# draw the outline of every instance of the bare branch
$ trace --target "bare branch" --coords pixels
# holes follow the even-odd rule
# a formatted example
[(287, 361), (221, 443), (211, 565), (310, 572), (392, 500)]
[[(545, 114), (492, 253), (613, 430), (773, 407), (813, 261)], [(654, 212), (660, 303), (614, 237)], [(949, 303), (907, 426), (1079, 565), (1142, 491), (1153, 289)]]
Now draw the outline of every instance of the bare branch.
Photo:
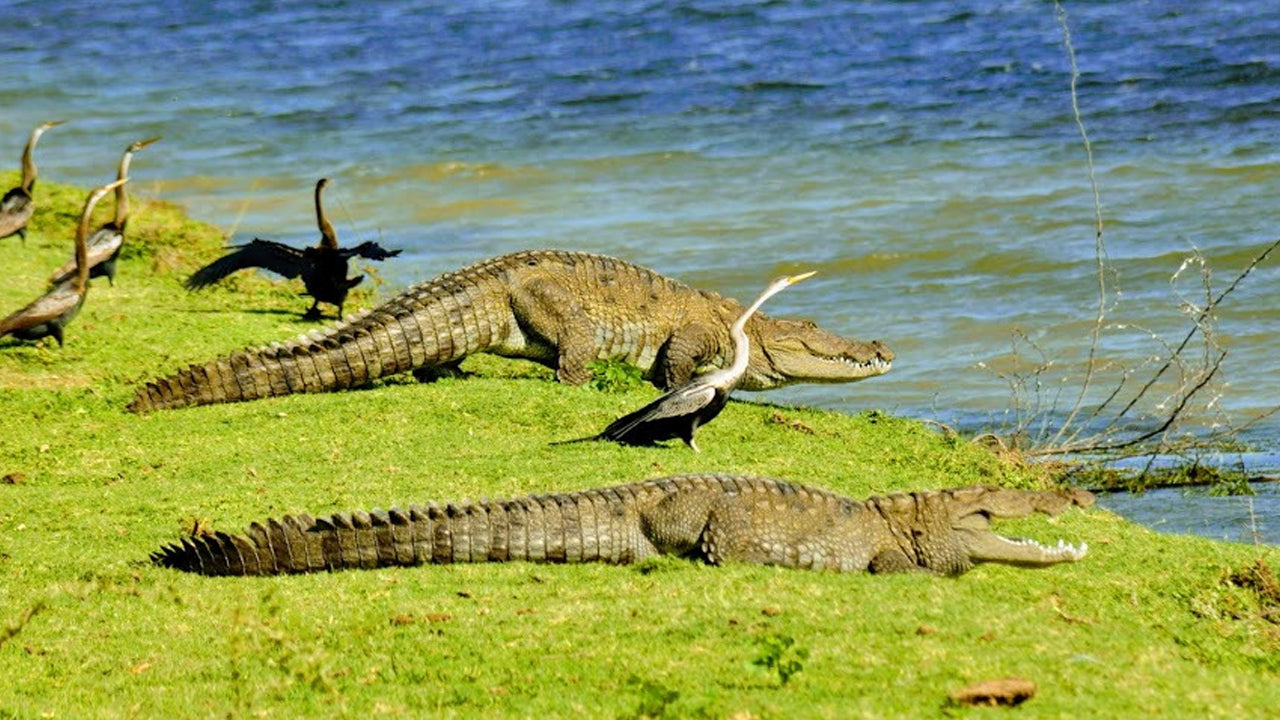
[[(1237, 276), (1222, 293), (1215, 298), (1202, 310), (1191, 328), (1165, 364), (1151, 377), (1143, 388), (1143, 393), (1158, 381), (1180, 355), (1197, 332), (1201, 330), (1201, 323), (1208, 318), (1225, 297), (1231, 293), (1245, 277), (1249, 275), (1255, 267), (1266, 259), (1268, 255), (1280, 245), (1280, 239), (1277, 239), (1260, 254), (1253, 259)], [(1139, 393), (1120, 413), (1124, 415), (1143, 394)]]
[(1056, 443), (1071, 425), (1081, 408), (1090, 388), (1095, 369), (1096, 356), (1105, 317), (1108, 293), (1106, 279), (1107, 255), (1103, 237), (1103, 224), (1099, 190), (1097, 182), (1091, 142), (1085, 127), (1079, 107), (1077, 90), (1079, 71), (1065, 10), (1058, 0), (1054, 0), (1055, 16), (1061, 28), (1070, 66), (1070, 96), (1074, 119), (1082, 139), (1086, 155), (1089, 180), (1092, 191), (1096, 226), (1095, 237), (1095, 253), (1098, 300), (1097, 314), (1092, 332), (1085, 374), (1075, 404), (1051, 443)]
[(1219, 356), (1208, 373), (1189, 391), (1182, 395), (1177, 406), (1169, 414), (1161, 425), (1155, 429), (1130, 439), (1115, 444), (1091, 446), (1086, 448), (1068, 447), (1045, 448), (1040, 450), (1033, 450), (1028, 454), (1037, 455), (1054, 455), (1075, 452), (1085, 449), (1091, 452), (1108, 452), (1136, 446), (1152, 438), (1162, 434), (1173, 425), (1193, 396), (1209, 383), (1219, 370), (1222, 362), (1227, 353), (1223, 351)]

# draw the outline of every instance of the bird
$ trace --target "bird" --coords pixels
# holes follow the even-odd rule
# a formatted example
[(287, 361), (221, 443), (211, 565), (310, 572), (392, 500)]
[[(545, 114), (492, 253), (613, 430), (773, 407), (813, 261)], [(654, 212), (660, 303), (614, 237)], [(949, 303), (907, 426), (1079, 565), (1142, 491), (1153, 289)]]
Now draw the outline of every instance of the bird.
[(561, 444), (597, 440), (607, 440), (628, 445), (652, 445), (659, 441), (679, 438), (696, 452), (700, 451), (693, 438), (697, 428), (715, 418), (727, 404), (730, 395), (741, 379), (749, 363), (749, 341), (745, 331), (746, 322), (769, 298), (781, 291), (816, 274), (812, 271), (798, 275), (779, 277), (773, 281), (729, 328), (734, 347), (733, 361), (729, 366), (693, 378), (687, 383), (666, 393), (643, 407), (616, 420), (597, 435), (555, 443)]
[(263, 268), (291, 279), (301, 276), (308, 294), (316, 301), (302, 317), (308, 321), (322, 318), (318, 303), (324, 302), (337, 306), (339, 319), (348, 290), (360, 283), (365, 276), (347, 277), (349, 258), (358, 257), (379, 261), (399, 255), (401, 250), (387, 250), (370, 241), (351, 248), (339, 248), (335, 231), (325, 215), (321, 201), (322, 189), (330, 182), (326, 177), (316, 183), (315, 198), (317, 222), (321, 235), (319, 245), (301, 250), (281, 243), (256, 238), (249, 243), (237, 246), (234, 251), (197, 270), (185, 283), (188, 290), (196, 290), (212, 284), (238, 270), (251, 267)]
[[(123, 185), (116, 188), (116, 206), (114, 219), (104, 224), (92, 233), (87, 242), (89, 271), (89, 279), (105, 276), (113, 287), (116, 273), (116, 265), (124, 240), (124, 235), (130, 212), (127, 192)], [(161, 137), (153, 137), (133, 143), (127, 147), (120, 160), (117, 180), (126, 180), (133, 154), (139, 150), (159, 141)], [(76, 270), (76, 261), (72, 259), (50, 275), (48, 282), (52, 284), (59, 284), (69, 278)]]
[(86, 201), (75, 236), (77, 271), (75, 275), (50, 289), (42, 296), (18, 311), (0, 321), (0, 337), (10, 334), (20, 339), (32, 341), (51, 336), (62, 346), (63, 342), (63, 329), (77, 315), (87, 296), (89, 269), (87, 259), (87, 239), (91, 215), (95, 205), (107, 193), (125, 183), (125, 178), (97, 188), (90, 193)]
[(33, 213), (34, 207), (32, 194), (38, 175), (33, 155), (36, 144), (45, 131), (65, 121), (49, 121), (39, 125), (32, 132), (22, 154), (22, 183), (6, 192), (0, 202), (0, 239), (15, 235), (25, 242), (27, 224)]

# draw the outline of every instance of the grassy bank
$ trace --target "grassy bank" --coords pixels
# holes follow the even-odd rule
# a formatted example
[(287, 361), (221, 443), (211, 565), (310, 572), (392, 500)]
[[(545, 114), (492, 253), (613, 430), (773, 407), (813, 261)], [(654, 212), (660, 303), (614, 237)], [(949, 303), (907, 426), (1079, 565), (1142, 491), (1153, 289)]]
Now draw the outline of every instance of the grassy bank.
[[(180, 278), (222, 246), (221, 234), (160, 203), (141, 203), (115, 288), (97, 280), (64, 348), (0, 343), (0, 717), (338, 717), (343, 716), (440, 717), (910, 717), (990, 713), (944, 707), (949, 692), (974, 681), (1013, 675), (1034, 681), (1040, 692), (1017, 711), (1020, 717), (1255, 717), (1272, 714), (1280, 700), (1280, 592), (1264, 573), (1242, 573), (1259, 558), (1280, 565), (1275, 551), (1150, 532), (1099, 510), (1002, 524), (1009, 532), (1090, 543), (1085, 562), (1041, 571), (983, 566), (960, 578), (844, 576), (743, 566), (714, 568), (671, 560), (638, 567), (501, 565), (415, 568), (264, 579), (209, 579), (150, 567), (146, 554), (196, 525), (231, 531), (268, 516), (594, 486), (682, 472), (719, 471), (781, 476), (855, 495), (973, 483), (1033, 485), (1041, 479), (982, 450), (917, 423), (871, 411), (855, 416), (736, 402), (698, 436), (704, 453), (591, 444), (549, 447), (547, 442), (586, 434), (655, 395), (650, 387), (618, 395), (556, 385), (535, 365), (482, 358), (467, 363), (476, 376), (424, 385), (395, 379), (361, 391), (136, 415), (123, 411), (136, 382), (236, 347), (286, 338), (315, 326), (300, 322), (300, 287), (248, 276), (199, 295), (181, 290)], [(4, 313), (40, 293), (45, 275), (70, 255), (71, 224), (84, 192), (41, 183), (38, 214), (29, 241), (3, 240), (7, 271), (0, 293)]]

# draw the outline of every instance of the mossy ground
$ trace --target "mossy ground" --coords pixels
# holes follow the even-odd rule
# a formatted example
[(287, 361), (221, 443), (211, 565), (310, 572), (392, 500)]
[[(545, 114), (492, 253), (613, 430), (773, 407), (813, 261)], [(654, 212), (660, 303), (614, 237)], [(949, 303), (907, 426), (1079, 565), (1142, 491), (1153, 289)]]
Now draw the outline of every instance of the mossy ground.
[[(975, 483), (1033, 486), (1042, 479), (973, 445), (911, 421), (871, 411), (856, 416), (738, 402), (699, 434), (701, 455), (680, 447), (640, 449), (593, 443), (551, 447), (548, 442), (588, 434), (654, 395), (651, 387), (615, 394), (554, 384), (539, 366), (482, 357), (468, 363), (473, 376), (423, 385), (397, 378), (365, 390), (137, 415), (123, 411), (136, 382), (237, 347), (283, 339), (315, 326), (300, 321), (300, 286), (247, 274), (206, 292), (191, 295), (179, 287), (185, 273), (217, 254), (222, 234), (161, 203), (139, 202), (116, 287), (97, 280), (63, 347), (0, 342), (0, 717), (588, 717), (879, 718), (991, 713), (945, 706), (948, 692), (975, 681), (1014, 675), (1036, 682), (1039, 693), (1016, 711), (1020, 717), (1263, 717), (1280, 706), (1280, 636), (1272, 594), (1237, 579), (1258, 560), (1280, 562), (1275, 550), (1157, 534), (1100, 510), (1003, 523), (1009, 532), (1089, 542), (1091, 554), (1081, 563), (1037, 571), (986, 565), (960, 578), (847, 576), (734, 565), (715, 569), (672, 559), (635, 568), (514, 564), (416, 568), (263, 579), (202, 578), (150, 566), (146, 555), (195, 525), (233, 531), (267, 516), (587, 487), (682, 472), (719, 471), (781, 476), (854, 495)], [(71, 228), (84, 191), (41, 183), (31, 238), (1, 241), (7, 263), (0, 304), (6, 313), (36, 297), (48, 272), (70, 256)], [(801, 670), (787, 679), (755, 662), (785, 637)]]

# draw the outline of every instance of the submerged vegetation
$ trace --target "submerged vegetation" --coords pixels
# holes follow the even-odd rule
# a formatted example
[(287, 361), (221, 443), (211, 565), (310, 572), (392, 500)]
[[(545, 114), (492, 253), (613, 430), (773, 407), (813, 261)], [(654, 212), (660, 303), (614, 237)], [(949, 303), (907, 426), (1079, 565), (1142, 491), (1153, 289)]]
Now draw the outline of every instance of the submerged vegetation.
[(1193, 461), (1157, 467), (1146, 466), (1138, 470), (1119, 469), (1102, 465), (1083, 463), (1063, 466), (1056, 476), (1074, 484), (1111, 491), (1141, 492), (1158, 487), (1177, 487), (1194, 486), (1205, 487), (1210, 495), (1249, 495), (1253, 493), (1250, 483), (1264, 478), (1253, 477), (1238, 469), (1204, 464)]
[[(1050, 481), (1046, 473), (924, 424), (870, 409), (853, 415), (736, 401), (709, 427), (705, 451), (589, 444), (552, 447), (550, 441), (587, 433), (657, 393), (604, 366), (598, 377), (615, 392), (555, 384), (542, 366), (481, 356), (463, 364), (469, 375), (425, 384), (397, 376), (362, 390), (132, 415), (124, 410), (136, 382), (234, 348), (282, 339), (316, 327), (296, 318), (298, 283), (275, 283), (249, 273), (200, 295), (182, 291), (181, 278), (222, 248), (222, 233), (154, 200), (137, 208), (115, 287), (96, 285), (64, 346), (0, 343), (0, 645), (0, 714), (5, 716), (334, 717), (351, 715), (469, 717), (917, 717), (969, 711), (948, 707), (950, 693), (983, 680), (1013, 676), (1034, 682), (1038, 692), (1019, 707), (1020, 717), (1100, 716), (1233, 717), (1266, 715), (1279, 702), (1280, 636), (1274, 629), (1274, 549), (1157, 534), (1099, 510), (1000, 523), (1009, 532), (1089, 543), (1084, 561), (1042, 571), (985, 565), (954, 581), (926, 576), (845, 576), (740, 565), (712, 568), (664, 557), (633, 568), (521, 564), (442, 566), (257, 579), (203, 578), (152, 567), (147, 554), (189, 531), (236, 531), (263, 517), (580, 488), (684, 472), (721, 471), (785, 477), (854, 496), (978, 482), (1030, 488)], [(45, 183), (29, 243), (12, 249), (0, 304), (17, 307), (41, 290), (48, 269), (64, 261), (82, 191)]]

